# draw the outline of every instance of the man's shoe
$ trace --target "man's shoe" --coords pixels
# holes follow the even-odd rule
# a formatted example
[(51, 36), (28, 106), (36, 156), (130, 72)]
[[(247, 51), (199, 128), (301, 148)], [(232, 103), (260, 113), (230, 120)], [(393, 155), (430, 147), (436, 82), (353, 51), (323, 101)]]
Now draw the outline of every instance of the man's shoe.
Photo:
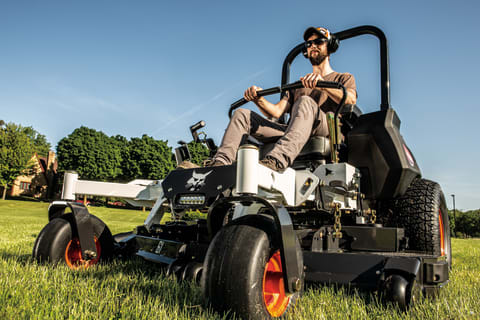
[(272, 170), (277, 172), (282, 173), (286, 170), (280, 162), (275, 158), (270, 156), (266, 156), (264, 159), (260, 160), (260, 164)]
[(214, 159), (208, 159), (203, 162), (203, 166), (206, 167), (224, 166), (226, 165), (226, 164), (219, 160), (217, 160), (213, 158)]
[(195, 164), (190, 161), (186, 160), (183, 160), (177, 167), (177, 169), (185, 169), (200, 168), (200, 166)]

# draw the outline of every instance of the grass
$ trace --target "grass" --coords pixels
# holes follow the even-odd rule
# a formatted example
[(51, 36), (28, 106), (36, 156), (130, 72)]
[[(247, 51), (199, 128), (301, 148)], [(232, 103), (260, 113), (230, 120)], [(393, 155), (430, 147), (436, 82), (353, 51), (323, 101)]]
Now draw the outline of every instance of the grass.
[[(168, 277), (156, 266), (139, 260), (119, 261), (82, 271), (71, 271), (65, 266), (39, 265), (32, 261), (31, 254), (35, 238), (47, 222), (47, 203), (39, 203), (7, 200), (0, 202), (0, 319), (209, 319), (226, 318), (202, 306), (202, 299), (199, 287), (192, 283), (180, 282)], [(435, 300), (422, 300), (407, 312), (402, 312), (393, 306), (382, 303), (375, 294), (342, 287), (313, 285), (308, 287), (293, 313), (288, 314), (289, 319), (480, 319), (480, 239), (452, 239), (453, 257), (453, 269), (450, 275), (451, 281)], [(107, 223), (113, 233), (128, 231), (141, 224), (148, 212), (91, 207), (89, 210)]]

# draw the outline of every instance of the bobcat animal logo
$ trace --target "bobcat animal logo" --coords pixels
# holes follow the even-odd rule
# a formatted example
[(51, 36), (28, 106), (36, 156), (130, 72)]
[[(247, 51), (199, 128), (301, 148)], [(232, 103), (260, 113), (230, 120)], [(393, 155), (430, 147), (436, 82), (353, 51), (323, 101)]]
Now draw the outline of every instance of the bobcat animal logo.
[(205, 184), (205, 181), (206, 177), (214, 170), (212, 170), (208, 172), (203, 174), (197, 173), (193, 171), (192, 177), (188, 180), (186, 185), (184, 186), (190, 191), (197, 191), (201, 189)]

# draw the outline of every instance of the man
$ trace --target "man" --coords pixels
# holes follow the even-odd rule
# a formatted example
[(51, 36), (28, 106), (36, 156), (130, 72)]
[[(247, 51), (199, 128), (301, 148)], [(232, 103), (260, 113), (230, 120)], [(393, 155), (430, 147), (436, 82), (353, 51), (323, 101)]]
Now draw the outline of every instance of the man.
[[(298, 89), (285, 95), (278, 103), (274, 104), (262, 97), (257, 97), (257, 91), (262, 90), (259, 86), (250, 86), (243, 95), (246, 100), (254, 102), (267, 119), (256, 113), (247, 109), (237, 109), (234, 113), (226, 130), (221, 144), (215, 156), (208, 162), (207, 166), (229, 165), (235, 160), (237, 151), (242, 140), (245, 135), (250, 135), (262, 142), (276, 142), (274, 147), (260, 163), (278, 172), (282, 172), (290, 166), (305, 144), (311, 136), (328, 136), (328, 128), (326, 118), (326, 112), (335, 111), (344, 93), (339, 89), (316, 88), (317, 81), (331, 81), (338, 82), (344, 85), (347, 91), (346, 104), (355, 104), (357, 99), (355, 80), (351, 74), (335, 72), (330, 65), (330, 53), (328, 48), (335, 52), (336, 47), (332, 46), (333, 37), (327, 29), (310, 27), (304, 32), (305, 50), (304, 54), (310, 61), (313, 68), (312, 72), (300, 78), (304, 88)], [(289, 125), (279, 123), (271, 119), (278, 119), (286, 112), (290, 113)]]

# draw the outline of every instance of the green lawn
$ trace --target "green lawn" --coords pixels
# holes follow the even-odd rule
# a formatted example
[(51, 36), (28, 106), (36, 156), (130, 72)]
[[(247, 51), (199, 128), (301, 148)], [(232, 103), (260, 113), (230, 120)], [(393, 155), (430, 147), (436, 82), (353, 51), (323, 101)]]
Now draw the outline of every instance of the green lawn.
[[(171, 278), (166, 278), (157, 266), (139, 261), (119, 261), (82, 271), (71, 271), (65, 266), (52, 267), (48, 265), (38, 265), (31, 260), (31, 253), (36, 236), (47, 222), (47, 203), (41, 203), (6, 200), (0, 202), (0, 319), (170, 319), (218, 319), (224, 316), (202, 307), (202, 299), (199, 288), (195, 284), (178, 282)], [(293, 313), (287, 319), (480, 319), (480, 239), (453, 239), (453, 270), (450, 275), (451, 281), (435, 300), (425, 300), (418, 303), (405, 314), (394, 307), (382, 304), (374, 293), (364, 293), (351, 289), (328, 286), (309, 286)], [(141, 224), (148, 213), (140, 211), (99, 208), (93, 207), (89, 210), (107, 223), (113, 233), (132, 230), (134, 226)]]

